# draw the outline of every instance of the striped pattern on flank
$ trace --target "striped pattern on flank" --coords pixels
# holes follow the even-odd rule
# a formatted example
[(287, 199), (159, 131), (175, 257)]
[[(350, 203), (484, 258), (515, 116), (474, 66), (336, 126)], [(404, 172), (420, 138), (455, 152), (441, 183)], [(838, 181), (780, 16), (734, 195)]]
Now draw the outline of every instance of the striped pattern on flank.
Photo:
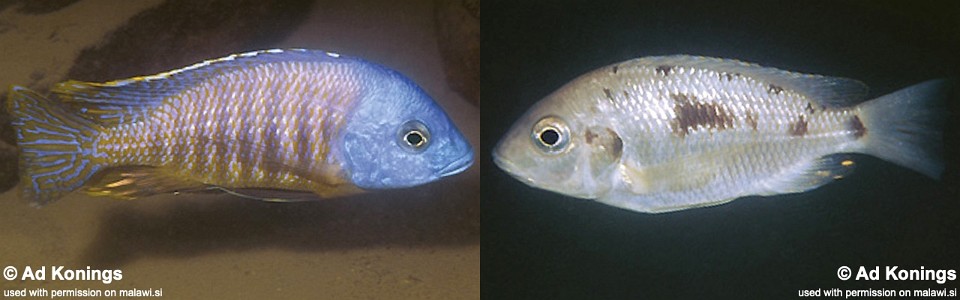
[(348, 62), (331, 62), (277, 61), (229, 71), (205, 79), (180, 92), (168, 96), (139, 122), (127, 123), (108, 129), (99, 140), (99, 150), (111, 157), (113, 165), (141, 165), (156, 166), (184, 178), (228, 188), (269, 188), (313, 191), (322, 196), (331, 196), (356, 191), (342, 175), (332, 143), (346, 120), (346, 116), (361, 93), (358, 65)]

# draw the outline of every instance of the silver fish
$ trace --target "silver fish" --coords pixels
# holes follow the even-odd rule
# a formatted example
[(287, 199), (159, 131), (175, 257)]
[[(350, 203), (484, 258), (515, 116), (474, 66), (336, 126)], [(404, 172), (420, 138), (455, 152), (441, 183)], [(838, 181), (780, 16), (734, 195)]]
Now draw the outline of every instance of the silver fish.
[(938, 106), (951, 82), (933, 79), (863, 103), (868, 87), (855, 80), (789, 72), (734, 60), (677, 55), (634, 59), (597, 69), (570, 82), (533, 106), (513, 126), (493, 151), (496, 165), (528, 185), (580, 198), (591, 199), (617, 207), (648, 213), (666, 212), (722, 204), (747, 195), (773, 195), (808, 191), (850, 174), (855, 163), (847, 153), (867, 153), (937, 179), (943, 171), (941, 130), (945, 115)]

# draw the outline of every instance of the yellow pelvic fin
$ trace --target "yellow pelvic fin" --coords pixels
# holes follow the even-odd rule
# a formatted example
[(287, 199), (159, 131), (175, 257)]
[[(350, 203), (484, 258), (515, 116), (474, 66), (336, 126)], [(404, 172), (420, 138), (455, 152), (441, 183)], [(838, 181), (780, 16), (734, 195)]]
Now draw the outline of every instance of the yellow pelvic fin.
[(221, 191), (234, 196), (250, 199), (269, 202), (299, 202), (310, 201), (318, 199), (316, 195), (308, 192), (283, 190), (263, 189), (230, 189), (214, 186), (209, 189)]

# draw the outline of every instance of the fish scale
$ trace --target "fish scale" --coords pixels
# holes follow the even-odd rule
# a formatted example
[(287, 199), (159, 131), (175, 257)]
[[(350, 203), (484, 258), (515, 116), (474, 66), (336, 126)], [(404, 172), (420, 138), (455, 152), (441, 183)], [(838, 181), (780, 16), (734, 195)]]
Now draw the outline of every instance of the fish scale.
[[(733, 60), (678, 55), (635, 59), (601, 68), (580, 76), (537, 103), (518, 120), (495, 148), (494, 159), (498, 166), (529, 185), (641, 212), (664, 212), (721, 204), (748, 195), (772, 195), (808, 191), (851, 173), (853, 163), (847, 153), (866, 153), (913, 169), (936, 179), (943, 169), (940, 131), (945, 117), (939, 108), (950, 84), (943, 80), (929, 81), (865, 103), (866, 86), (854, 80), (788, 72)], [(545, 130), (551, 130), (561, 135), (559, 142), (546, 141), (538, 135)]]
[[(680, 72), (669, 77), (657, 76), (653, 67), (642, 66), (634, 68), (620, 66), (621, 77), (614, 77), (611, 82), (600, 80), (594, 83), (599, 86), (626, 86), (630, 95), (645, 95), (641, 97), (617, 98), (613, 105), (619, 109), (609, 110), (618, 114), (616, 119), (624, 121), (619, 125), (624, 133), (635, 130), (648, 135), (644, 138), (648, 143), (638, 145), (635, 158), (650, 164), (677, 157), (671, 153), (693, 154), (704, 151), (720, 151), (736, 143), (757, 143), (759, 139), (764, 142), (785, 142), (798, 139), (788, 134), (789, 123), (803, 113), (804, 104), (812, 101), (796, 93), (789, 93), (777, 102), (764, 98), (766, 93), (761, 83), (743, 77), (735, 81), (720, 80), (718, 72), (700, 69), (689, 72)], [(729, 130), (702, 127), (683, 137), (676, 136), (670, 124), (677, 116), (670, 94), (689, 94), (706, 103), (716, 103), (730, 110), (738, 123)], [(806, 135), (807, 140), (826, 138), (822, 143), (830, 145), (831, 149), (838, 143), (852, 141), (850, 132), (842, 125), (853, 113), (851, 109), (831, 109), (814, 114)], [(756, 130), (749, 125), (747, 117), (749, 110), (762, 117), (756, 117)], [(632, 117), (639, 111), (645, 111), (646, 117), (638, 119)], [(643, 145), (662, 145), (662, 147), (643, 147)]]
[[(52, 89), (58, 103), (21, 87), (14, 88), (8, 109), (13, 113), (24, 155), (21, 160), (23, 192), (38, 204), (47, 203), (90, 182), (87, 193), (128, 199), (160, 193), (217, 189), (248, 197), (276, 201), (281, 198), (249, 196), (236, 190), (259, 189), (311, 192), (321, 197), (335, 197), (371, 189), (409, 187), (461, 172), (473, 163), (472, 150), (442, 110), (417, 86), (398, 73), (375, 64), (329, 52), (298, 49), (283, 50), (275, 49), (232, 55), (164, 73), (102, 83), (67, 81)], [(432, 137), (431, 143), (404, 144), (405, 133)], [(72, 171), (64, 179), (51, 172), (40, 172), (44, 166), (57, 171)], [(49, 142), (50, 137), (63, 142)], [(47, 133), (38, 129), (49, 127)]]
[[(655, 66), (641, 65), (637, 66), (621, 66), (622, 74), (615, 82), (630, 87), (647, 97), (620, 99), (626, 103), (619, 105), (660, 111), (657, 118), (632, 119), (630, 114), (622, 114), (618, 118), (635, 121), (619, 123), (620, 132), (632, 132), (628, 127), (648, 129), (638, 132), (649, 142), (624, 152), (635, 154), (624, 159), (640, 168), (651, 169), (645, 173), (655, 185), (660, 184), (663, 192), (644, 196), (656, 199), (664, 206), (682, 207), (699, 203), (703, 199), (723, 199), (727, 201), (743, 193), (766, 195), (780, 193), (776, 188), (768, 188), (765, 179), (776, 178), (783, 170), (792, 168), (800, 162), (806, 162), (831, 153), (855, 151), (858, 144), (844, 123), (855, 113), (855, 108), (834, 108), (808, 113), (805, 104), (815, 101), (793, 91), (770, 93), (770, 84), (740, 75), (728, 80), (718, 71), (692, 67), (675, 67), (676, 71), (666, 76), (658, 74)], [(731, 128), (718, 128), (717, 124), (701, 124), (680, 137), (671, 124), (678, 116), (671, 95), (689, 95), (701, 103), (715, 103), (714, 112), (722, 106), (738, 122)], [(790, 127), (802, 114), (806, 119), (805, 133), (801, 136), (791, 133)], [(708, 174), (689, 175), (707, 164)], [(756, 115), (753, 126), (747, 122), (748, 114)], [(696, 118), (705, 120), (704, 112), (698, 110)], [(596, 84), (603, 86), (610, 84), (600, 79)], [(725, 168), (716, 166), (736, 166), (739, 168)]]
[[(169, 165), (179, 175), (221, 186), (241, 186), (259, 184), (269, 188), (288, 189), (307, 185), (307, 181), (297, 178), (289, 172), (278, 172), (265, 165), (263, 156), (272, 153), (278, 155), (277, 159), (294, 161), (308, 166), (329, 163), (327, 140), (343, 120), (342, 107), (349, 107), (350, 95), (357, 93), (357, 87), (345, 83), (334, 87), (323, 81), (309, 91), (301, 90), (307, 86), (299, 83), (303, 81), (319, 80), (315, 74), (323, 74), (328, 71), (318, 66), (302, 67), (295, 63), (289, 63), (275, 69), (259, 67), (221, 75), (168, 100), (154, 112), (146, 114), (145, 120), (106, 131), (98, 141), (102, 152), (109, 157), (117, 157), (110, 163), (116, 165)], [(296, 105), (317, 94), (323, 94), (323, 106), (316, 106), (312, 110)], [(317, 135), (305, 135), (316, 138), (303, 143), (297, 140), (301, 128), (322, 128)], [(276, 153), (255, 147), (261, 144), (280, 146)], [(309, 157), (298, 157), (296, 153), (314, 153)], [(238, 153), (247, 153), (247, 159), (241, 160)], [(227, 114), (230, 107), (240, 109)], [(294, 146), (308, 147), (301, 151)], [(174, 143), (162, 143), (172, 138)], [(237, 143), (245, 138), (249, 143)], [(254, 122), (245, 122), (252, 117)]]

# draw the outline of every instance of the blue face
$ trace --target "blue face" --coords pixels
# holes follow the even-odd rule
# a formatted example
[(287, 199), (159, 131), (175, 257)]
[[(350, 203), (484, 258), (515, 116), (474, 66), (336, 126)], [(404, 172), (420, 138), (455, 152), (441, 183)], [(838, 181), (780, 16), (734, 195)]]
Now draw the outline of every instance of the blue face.
[(345, 159), (345, 168), (354, 184), (363, 189), (383, 189), (408, 187), (422, 184), (462, 172), (473, 163), (472, 148), (439, 106), (423, 91), (408, 79), (395, 72), (371, 65), (371, 70), (364, 80), (363, 98), (348, 119), (343, 136), (343, 155)]

